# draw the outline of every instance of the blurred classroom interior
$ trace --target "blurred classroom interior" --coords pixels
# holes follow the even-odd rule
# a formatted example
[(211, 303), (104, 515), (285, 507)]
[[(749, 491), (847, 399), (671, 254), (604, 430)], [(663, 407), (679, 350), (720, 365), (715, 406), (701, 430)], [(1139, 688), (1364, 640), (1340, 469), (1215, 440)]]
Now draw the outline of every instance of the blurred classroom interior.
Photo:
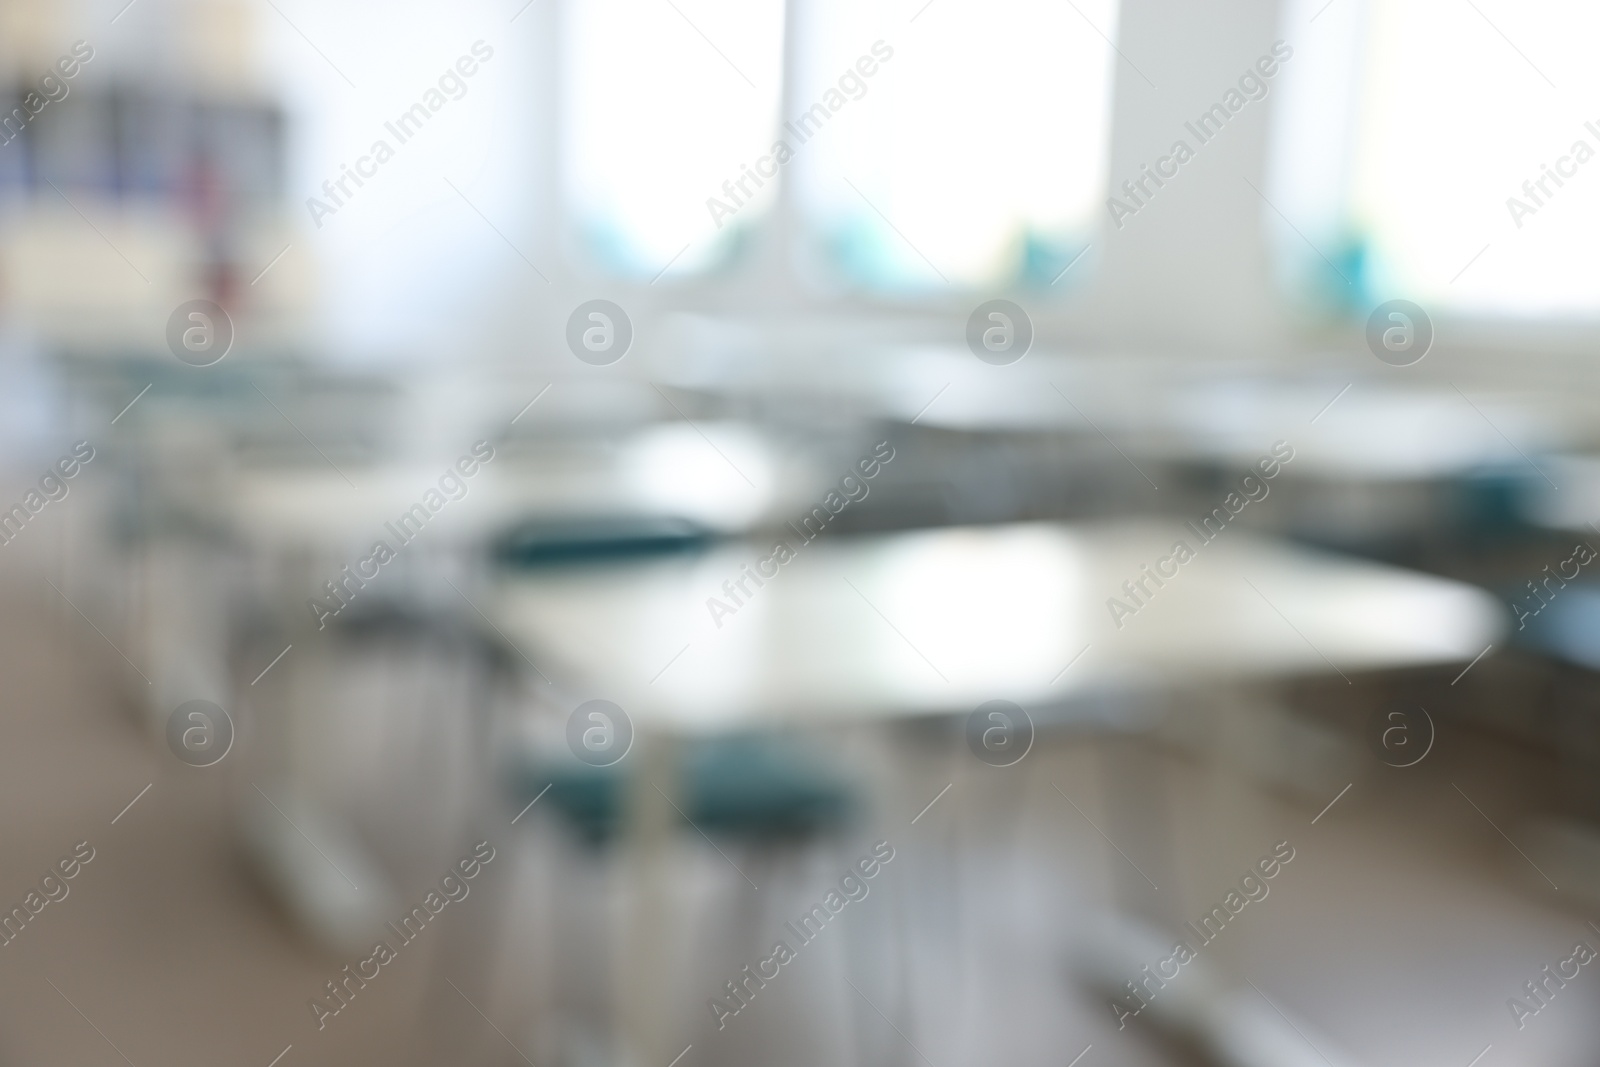
[(0, 784), (0, 1063), (664, 1067), (1019, 1064), (1023, 1067), (1579, 1067), (1600, 1045), (1600, 568), (1600, 386), (1599, 75), (1588, 57), (1600, 10), (1571, 0), (990, 0), (328, 0), (0, 0)]

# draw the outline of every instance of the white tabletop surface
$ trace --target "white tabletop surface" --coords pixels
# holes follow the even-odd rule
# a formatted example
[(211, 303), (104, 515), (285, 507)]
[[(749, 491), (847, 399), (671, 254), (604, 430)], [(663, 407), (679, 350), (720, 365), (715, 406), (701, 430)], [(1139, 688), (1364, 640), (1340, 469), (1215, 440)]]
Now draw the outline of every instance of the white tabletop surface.
[(800, 359), (709, 364), (684, 382), (709, 391), (758, 395), (818, 389), (818, 381), (865, 416), (962, 432), (1076, 434), (1098, 443), (1103, 433), (1128, 455), (1249, 465), (1276, 439), (1288, 440), (1298, 451), (1294, 475), (1388, 483), (1453, 477), (1485, 465), (1520, 465), (1528, 455), (1571, 446), (1594, 420), (1582, 398), (1511, 392), (1473, 385), (1397, 376), (1391, 368), (1332, 355), (1298, 364), (1244, 359), (1220, 362), (1185, 356), (1152, 357), (1110, 352), (1072, 354), (1041, 349), (1006, 367), (984, 364), (958, 344), (868, 344), (863, 348)]
[[(490, 609), (501, 629), (562, 691), (617, 702), (638, 723), (685, 731), (712, 730), (747, 724), (965, 712), (996, 697), (1035, 707), (1063, 700), (1079, 689), (1123, 681), (1353, 674), (1360, 670), (1471, 660), (1502, 633), (1504, 607), (1474, 587), (1396, 568), (1321, 554), (1228, 529), (1204, 547), (1180, 522), (1101, 525), (1027, 524), (816, 540), (731, 614), (714, 623), (706, 599), (725, 598), (721, 584), (772, 552), (768, 543), (738, 543), (698, 556), (625, 565), (528, 571), (503, 581)], [(1146, 565), (1166, 555), (1180, 536), (1198, 553), (1136, 614), (1117, 627), (1105, 602)]]
[[(722, 533), (740, 532), (778, 507), (788, 513), (827, 488), (802, 459), (779, 456), (758, 433), (738, 423), (664, 423), (645, 427), (604, 446), (554, 445), (522, 453), (503, 446), (450, 496), (426, 524), (426, 542), (439, 547), (476, 543), (520, 520), (666, 515), (692, 521)], [(260, 546), (352, 551), (369, 547), (375, 539), (396, 540), (384, 524), (395, 523), (448, 473), (455, 459), (470, 454), (465, 443), (455, 452), (430, 461), (392, 462), (376, 466), (265, 466), (239, 471), (214, 503), (243, 538)]]

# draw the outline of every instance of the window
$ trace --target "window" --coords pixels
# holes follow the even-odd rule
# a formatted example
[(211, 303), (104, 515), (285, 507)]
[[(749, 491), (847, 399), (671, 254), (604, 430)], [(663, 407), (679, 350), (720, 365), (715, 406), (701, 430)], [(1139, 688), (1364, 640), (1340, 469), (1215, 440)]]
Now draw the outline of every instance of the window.
[(1600, 7), (1577, 0), (1476, 0), (1468, 5), (1450, 0), (1291, 0), (1283, 35), (1296, 49), (1279, 102), (1268, 199), (1287, 219), (1265, 210), (1283, 277), (1295, 294), (1322, 304), (1361, 309), (1396, 296), (1467, 314), (1508, 316), (1591, 315), (1600, 310), (1600, 262), (1589, 241), (1600, 225), (1600, 111), (1582, 111), (1597, 81), (1586, 48), (1600, 30)]
[(1080, 252), (1101, 220), (1107, 167), (1113, 51), (1097, 31), (1116, 36), (1116, 0), (1077, 0), (1076, 5), (1038, 0), (989, 0), (981, 5), (935, 0), (920, 9), (850, 0), (812, 0), (794, 118), (844, 91), (845, 104), (795, 152), (802, 211), (827, 260), (853, 281), (884, 289), (993, 285), (1025, 280), (1047, 284)]
[(583, 257), (614, 272), (650, 279), (670, 263), (674, 272), (694, 271), (727, 258), (741, 236), (772, 204), (771, 186), (742, 202), (733, 220), (711, 218), (707, 198), (725, 196), (722, 187), (769, 150), (776, 127), (782, 79), (783, 0), (578, 0), (564, 7), (563, 149), (566, 189)]
[(584, 255), (617, 273), (650, 279), (669, 262), (677, 274), (723, 263), (766, 224), (787, 185), (811, 276), (889, 292), (1033, 282), (1047, 284), (1084, 249), (1103, 209), (1114, 53), (1100, 33), (1115, 36), (1117, 0), (991, 0), (979, 6), (944, 0), (800, 0), (789, 21), (801, 38), (786, 46), (782, 0), (583, 0), (567, 5), (563, 45), (566, 185)]

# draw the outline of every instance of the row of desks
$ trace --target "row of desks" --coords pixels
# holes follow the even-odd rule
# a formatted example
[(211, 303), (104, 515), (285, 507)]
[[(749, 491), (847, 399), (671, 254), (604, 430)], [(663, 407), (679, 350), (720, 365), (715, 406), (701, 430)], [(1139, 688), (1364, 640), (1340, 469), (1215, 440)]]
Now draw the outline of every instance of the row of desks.
[[(1207, 540), (1179, 515), (1136, 520), (1027, 522), (823, 535), (807, 543), (790, 524), (815, 500), (813, 474), (757, 447), (740, 452), (737, 436), (681, 424), (644, 433), (592, 468), (509, 447), (471, 480), (467, 495), (446, 505), (404, 552), (449, 557), (461, 597), (547, 682), (563, 715), (590, 698), (619, 704), (643, 737), (658, 740), (756, 728), (820, 727), (928, 716), (965, 717), (987, 701), (1008, 700), (1033, 711), (1060, 708), (1101, 691), (1308, 677), (1349, 678), (1366, 671), (1471, 661), (1501, 640), (1509, 618), (1502, 604), (1472, 585), (1309, 548), (1232, 525)], [(451, 456), (433, 465), (245, 470), (207, 503), (253, 554), (281, 559), (293, 585), (268, 594), (311, 629), (304, 599), (366, 549), (435, 482)], [(698, 550), (609, 561), (513, 568), (495, 564), (485, 549), (519, 516), (568, 517), (629, 511), (687, 516), (716, 536)], [(1221, 466), (1271, 443), (1242, 432), (1212, 457)], [(1314, 441), (1299, 445), (1294, 475), (1329, 461)], [(377, 597), (403, 573), (382, 571), (363, 595)], [(670, 812), (656, 812), (640, 825), (670, 826)], [(644, 1023), (636, 1047), (657, 1044)]]
[[(809, 542), (789, 523), (715, 542), (703, 551), (617, 562), (487, 571), (488, 597), (476, 602), (513, 643), (566, 691), (617, 700), (642, 722), (691, 731), (757, 723), (954, 713), (995, 698), (1032, 706), (1058, 703), (1074, 692), (1143, 677), (1219, 679), (1343, 673), (1472, 658), (1497, 638), (1506, 614), (1487, 594), (1457, 582), (1308, 549), (1229, 527), (1203, 541), (1194, 525), (1175, 518), (1102, 523), (1024, 523), (845, 536), (824, 534)], [(229, 499), (234, 527), (255, 550), (318, 560), (327, 578), (380, 538), (399, 547), (391, 526), (439, 472), (421, 468), (353, 472), (358, 490), (334, 472), (266, 473), (239, 481)], [(421, 551), (469, 549), (535, 505), (540, 476), (506, 460), (477, 474), (465, 499), (447, 504), (417, 537)], [(1194, 555), (1185, 563), (1173, 552), (1179, 541)]]

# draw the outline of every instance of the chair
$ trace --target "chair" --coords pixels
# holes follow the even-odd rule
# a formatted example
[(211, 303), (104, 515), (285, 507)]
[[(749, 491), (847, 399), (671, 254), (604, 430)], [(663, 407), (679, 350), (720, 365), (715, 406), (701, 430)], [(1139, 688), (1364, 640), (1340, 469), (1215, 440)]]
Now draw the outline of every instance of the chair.
[[(666, 787), (674, 793), (680, 836), (710, 840), (739, 874), (718, 866), (737, 903), (725, 922), (727, 958), (714, 961), (715, 973), (734, 977), (742, 966), (771, 948), (763, 939), (781, 928), (781, 906), (774, 908), (770, 886), (785, 884), (784, 872), (830, 849), (858, 809), (854, 792), (839, 771), (806, 745), (787, 738), (762, 733), (685, 742), (675, 747), (667, 769), (676, 784), (658, 782), (626, 761), (609, 768), (589, 767), (573, 759), (530, 758), (511, 768), (508, 789), (516, 811), (538, 798), (541, 821), (562, 829), (553, 850), (571, 849), (570, 860), (552, 894), (555, 921), (551, 924), (555, 975), (585, 974), (583, 965), (566, 957), (574, 940), (588, 946), (590, 958), (609, 955), (593, 948), (611, 942), (589, 905), (605, 898), (606, 879), (628, 819), (630, 790)], [(591, 1014), (581, 1021), (592, 1033), (568, 1034), (561, 1056), (572, 1061), (589, 1057), (604, 1023)], [(594, 985), (593, 967), (577, 982), (580, 1001), (599, 1002), (605, 997)], [(749, 893), (742, 879), (751, 879), (767, 893)], [(588, 1014), (572, 1003), (565, 1014)], [(720, 991), (708, 985), (707, 996)]]

